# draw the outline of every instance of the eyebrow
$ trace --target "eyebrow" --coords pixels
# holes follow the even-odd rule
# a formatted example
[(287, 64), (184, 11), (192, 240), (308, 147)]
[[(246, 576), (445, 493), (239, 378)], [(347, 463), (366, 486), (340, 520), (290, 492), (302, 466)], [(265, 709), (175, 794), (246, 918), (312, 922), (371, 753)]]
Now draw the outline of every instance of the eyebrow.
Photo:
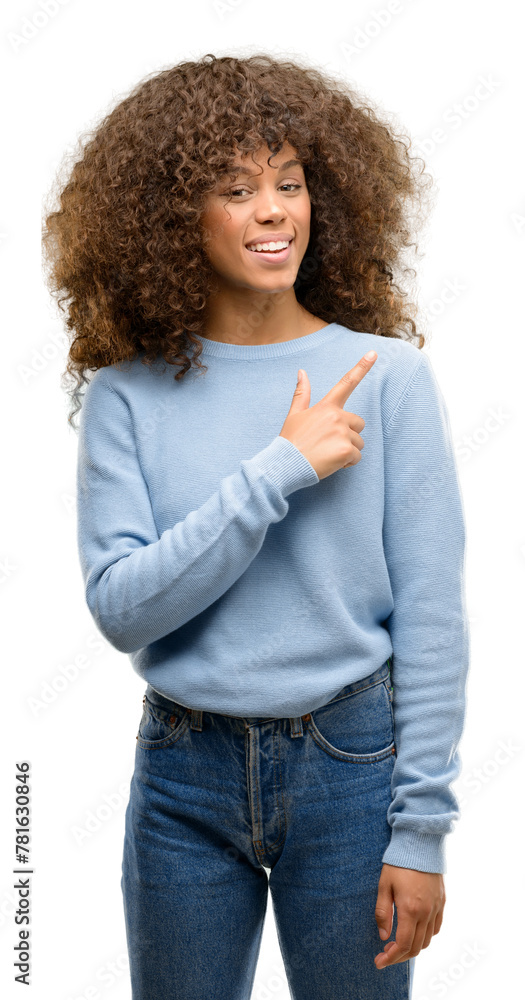
[[(245, 175), (250, 176), (256, 173), (255, 169), (253, 171), (246, 168), (239, 167), (235, 163), (232, 168), (232, 169), (236, 171), (237, 176)], [(295, 165), (302, 166), (301, 162), (297, 159), (290, 159), (277, 168), (280, 171), (286, 170)]]

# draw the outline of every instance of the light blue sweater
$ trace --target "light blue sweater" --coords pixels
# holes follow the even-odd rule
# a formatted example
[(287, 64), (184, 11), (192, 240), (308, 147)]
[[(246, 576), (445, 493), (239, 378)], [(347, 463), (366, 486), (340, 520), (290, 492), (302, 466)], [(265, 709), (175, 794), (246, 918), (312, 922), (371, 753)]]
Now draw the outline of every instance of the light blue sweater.
[[(202, 339), (204, 375), (193, 368), (176, 383), (173, 368), (159, 361), (151, 372), (140, 359), (96, 370), (88, 386), (81, 411), (77, 479), (78, 546), (87, 604), (100, 631), (117, 650), (128, 653), (134, 668), (151, 688), (188, 707), (239, 716), (286, 717), (302, 715), (326, 704), (344, 686), (370, 674), (391, 656), (397, 757), (392, 778), (393, 798), (387, 813), (393, 835), (382, 861), (427, 872), (446, 872), (444, 840), (459, 817), (459, 803), (450, 785), (460, 773), (458, 746), (464, 723), (470, 645), (464, 582), (465, 534), (463, 508), (447, 410), (427, 354), (405, 341), (356, 332), (334, 323), (303, 337), (268, 345), (235, 345)], [(313, 405), (372, 347), (379, 355), (374, 365), (348, 398), (345, 409), (365, 419), (360, 462), (320, 480), (306, 457), (280, 433), (294, 394), (299, 366), (307, 370)]]

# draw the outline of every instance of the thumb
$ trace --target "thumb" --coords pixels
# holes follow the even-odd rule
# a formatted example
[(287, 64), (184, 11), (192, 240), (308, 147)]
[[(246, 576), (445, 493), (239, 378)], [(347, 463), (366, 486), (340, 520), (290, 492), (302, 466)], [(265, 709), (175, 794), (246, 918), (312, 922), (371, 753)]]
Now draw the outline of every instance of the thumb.
[(309, 380), (307, 374), (303, 369), (299, 369), (298, 373), (298, 377), (289, 412), (290, 413), (298, 412), (309, 408), (311, 392)]
[(394, 897), (391, 884), (386, 878), (380, 878), (375, 911), (375, 918), (378, 928), (380, 937), (385, 941), (390, 935), (392, 930), (393, 908)]

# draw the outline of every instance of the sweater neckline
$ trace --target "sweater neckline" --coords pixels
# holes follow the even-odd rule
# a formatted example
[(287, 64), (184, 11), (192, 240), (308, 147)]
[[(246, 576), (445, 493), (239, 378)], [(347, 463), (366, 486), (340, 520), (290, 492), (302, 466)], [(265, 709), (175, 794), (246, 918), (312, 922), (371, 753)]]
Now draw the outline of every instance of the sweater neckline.
[(333, 322), (318, 330), (306, 335), (280, 342), (254, 345), (248, 344), (236, 344), (214, 341), (195, 333), (193, 334), (202, 344), (202, 354), (206, 354), (233, 360), (250, 361), (263, 360), (275, 357), (290, 355), (319, 346), (336, 336), (339, 328), (337, 323)]

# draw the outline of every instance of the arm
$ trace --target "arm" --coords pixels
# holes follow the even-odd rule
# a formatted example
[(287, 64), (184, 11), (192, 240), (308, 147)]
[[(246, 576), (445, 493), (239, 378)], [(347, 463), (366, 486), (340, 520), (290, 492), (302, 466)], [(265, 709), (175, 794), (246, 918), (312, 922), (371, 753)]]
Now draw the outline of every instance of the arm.
[(445, 873), (444, 842), (459, 814), (458, 801), (449, 784), (459, 775), (460, 761), (457, 750), (464, 722), (469, 651), (469, 636), (464, 587), (465, 527), (447, 409), (427, 356), (423, 354), (385, 428), (385, 493), (384, 546), (395, 606), (385, 624), (391, 635), (393, 650), (392, 684), (397, 755), (392, 778), (393, 799), (386, 814), (393, 833), (382, 862), (429, 873)]
[(253, 457), (240, 462), (240, 469), (222, 480), (216, 492), (198, 509), (190, 512), (185, 519), (158, 535), (146, 483), (139, 463), (129, 408), (122, 396), (111, 386), (104, 371), (98, 369), (87, 388), (83, 404), (79, 440), (77, 474), (78, 547), (87, 603), (100, 632), (120, 651), (131, 653), (167, 635), (207, 608), (231, 587), (259, 552), (270, 524), (282, 520), (290, 507), (285, 498), (294, 491), (319, 481), (316, 471), (293, 444), (279, 435)]

